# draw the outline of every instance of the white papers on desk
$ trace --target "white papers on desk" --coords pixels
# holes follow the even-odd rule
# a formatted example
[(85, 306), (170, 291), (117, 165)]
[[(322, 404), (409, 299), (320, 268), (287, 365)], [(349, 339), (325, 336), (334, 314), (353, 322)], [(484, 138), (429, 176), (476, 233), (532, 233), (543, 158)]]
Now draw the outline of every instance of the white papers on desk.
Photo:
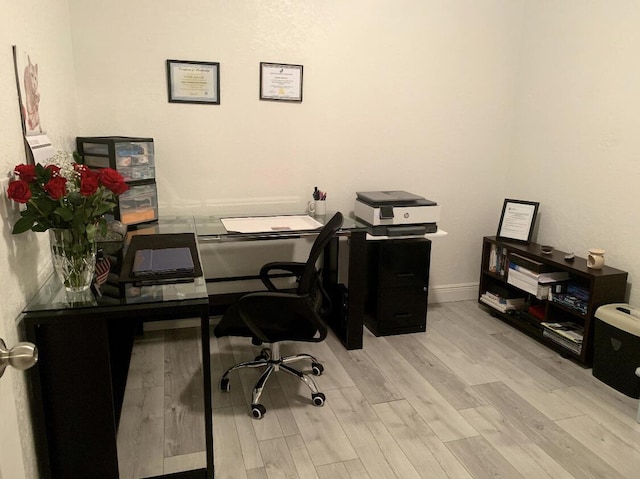
[(55, 155), (54, 149), (47, 135), (41, 134), (43, 135), (30, 135), (25, 137), (33, 156), (35, 164), (47, 165), (49, 159)]
[(273, 233), (291, 231), (301, 231), (321, 229), (324, 225), (308, 215), (284, 215), (282, 216), (268, 216), (246, 217), (221, 218), (221, 221), (226, 230), (231, 233)]

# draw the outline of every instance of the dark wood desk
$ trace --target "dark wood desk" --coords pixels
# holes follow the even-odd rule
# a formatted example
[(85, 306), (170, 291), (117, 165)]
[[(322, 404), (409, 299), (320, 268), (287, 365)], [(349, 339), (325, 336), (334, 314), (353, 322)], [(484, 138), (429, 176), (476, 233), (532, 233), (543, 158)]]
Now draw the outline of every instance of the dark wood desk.
[[(59, 281), (52, 276), (24, 310), (21, 318), (27, 340), (36, 344), (39, 350), (39, 363), (28, 372), (33, 418), (41, 477), (67, 479), (119, 479), (118, 455), (116, 444), (118, 425), (134, 336), (141, 322), (199, 317), (200, 321), (204, 437), (207, 468), (166, 476), (174, 478), (214, 478), (209, 329), (209, 303), (204, 277), (196, 278), (194, 282), (126, 289), (120, 298), (97, 298), (89, 291), (73, 295), (67, 294)], [(195, 232), (193, 220), (188, 217), (182, 219), (162, 220), (153, 226), (138, 230), (140, 234)]]
[[(203, 416), (207, 468), (166, 476), (173, 478), (213, 478), (214, 470), (210, 364), (209, 327), (210, 300), (203, 275), (193, 282), (129, 289), (115, 298), (96, 298), (90, 291), (68, 296), (58, 279), (52, 276), (25, 308), (21, 317), (26, 339), (36, 344), (39, 350), (39, 364), (27, 372), (31, 385), (31, 402), (41, 478), (119, 479), (118, 451), (116, 445), (118, 426), (135, 332), (142, 322), (199, 317), (202, 366), (202, 382), (204, 401)], [(349, 256), (348, 271), (348, 295), (338, 285), (339, 238), (334, 238), (324, 254), (324, 284), (342, 308), (335, 308), (329, 323), (347, 349), (361, 349), (362, 343), (366, 279), (366, 227), (353, 219), (345, 218), (345, 223), (338, 236), (348, 237)], [(227, 233), (217, 217), (162, 218), (157, 223), (129, 234), (146, 234), (194, 232), (200, 242), (248, 241), (315, 236), (318, 231), (301, 231), (279, 232), (274, 235), (235, 235)]]

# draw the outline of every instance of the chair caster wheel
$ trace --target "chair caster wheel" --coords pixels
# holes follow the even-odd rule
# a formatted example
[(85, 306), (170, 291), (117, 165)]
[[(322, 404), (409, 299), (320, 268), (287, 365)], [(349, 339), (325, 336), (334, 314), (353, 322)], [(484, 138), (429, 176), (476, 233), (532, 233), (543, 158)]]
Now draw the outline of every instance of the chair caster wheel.
[(262, 418), (266, 412), (266, 408), (261, 404), (255, 404), (253, 405), (252, 406), (251, 413), (254, 419), (262, 419)]
[(312, 400), (314, 405), (320, 407), (324, 405), (325, 403), (326, 398), (324, 394), (320, 392), (312, 394)]
[(312, 372), (315, 376), (319, 376), (323, 374), (324, 368), (322, 364), (315, 362), (313, 363), (312, 364)]
[(227, 378), (223, 378), (220, 382), (220, 390), (225, 392), (229, 392), (230, 390), (230, 386), (229, 379)]

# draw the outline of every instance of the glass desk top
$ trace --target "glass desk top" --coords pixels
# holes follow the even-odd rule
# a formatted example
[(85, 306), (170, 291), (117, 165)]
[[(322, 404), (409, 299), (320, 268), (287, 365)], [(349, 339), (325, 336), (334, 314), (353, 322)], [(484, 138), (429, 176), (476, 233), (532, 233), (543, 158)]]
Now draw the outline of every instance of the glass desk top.
[[(298, 230), (292, 229), (253, 233), (245, 233), (229, 232), (225, 227), (222, 220), (228, 218), (236, 218), (244, 216), (242, 215), (213, 215), (209, 216), (195, 216), (194, 220), (199, 242), (247, 241), (269, 239), (282, 239), (296, 237), (317, 235), (320, 227), (315, 230), (311, 229)], [(368, 226), (351, 217), (344, 216), (343, 226), (341, 228), (338, 235), (348, 234), (352, 231), (365, 231)], [(334, 213), (325, 214), (311, 217), (323, 226), (331, 219)], [(261, 218), (269, 215), (255, 215), (256, 218)]]
[[(135, 286), (130, 283), (121, 283), (118, 294), (110, 294), (96, 295), (92, 289), (79, 293), (67, 293), (55, 274), (51, 274), (42, 287), (24, 308), (23, 313), (40, 312), (83, 308), (114, 307), (150, 303), (165, 303), (189, 300), (209, 300), (204, 276), (196, 277), (193, 282), (167, 284), (148, 286)], [(197, 242), (204, 243), (230, 241), (245, 241), (271, 239), (281, 239), (316, 235), (319, 230), (294, 230), (254, 233), (240, 233), (228, 232), (223, 224), (222, 219), (242, 215), (176, 216), (161, 217), (157, 222), (140, 226), (128, 232), (124, 243), (100, 243), (98, 247), (106, 250), (110, 248), (120, 249), (123, 258), (131, 237), (135, 235), (182, 233), (194, 232)], [(367, 226), (355, 219), (345, 216), (343, 225), (338, 235), (349, 234), (353, 231), (365, 231)], [(328, 215), (312, 217), (323, 226), (334, 214), (329, 212)]]
[[(38, 292), (24, 308), (23, 313), (27, 313), (86, 308), (113, 308), (138, 304), (161, 304), (191, 300), (200, 300), (208, 303), (208, 295), (204, 276), (196, 277), (192, 282), (175, 283), (147, 286), (135, 286), (130, 283), (120, 283), (117, 293), (104, 291), (101, 296), (94, 293), (93, 289), (78, 293), (67, 293), (54, 272), (49, 277)], [(121, 243), (99, 243), (99, 247), (107, 251), (111, 249), (118, 250), (120, 258), (124, 257), (126, 246), (133, 235), (183, 233), (196, 232), (194, 219), (190, 216), (161, 218), (158, 222), (143, 226), (128, 232), (125, 242)]]

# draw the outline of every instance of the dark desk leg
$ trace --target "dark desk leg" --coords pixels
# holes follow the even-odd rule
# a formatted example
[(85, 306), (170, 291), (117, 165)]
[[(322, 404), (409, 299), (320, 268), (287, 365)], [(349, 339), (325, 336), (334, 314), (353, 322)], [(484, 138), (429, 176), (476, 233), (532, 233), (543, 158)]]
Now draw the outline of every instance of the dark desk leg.
[(349, 284), (348, 319), (346, 327), (346, 340), (345, 344), (348, 349), (361, 349), (363, 345), (363, 330), (367, 267), (366, 258), (366, 231), (359, 231), (357, 232), (352, 232), (349, 239), (349, 266), (348, 277)]
[(116, 443), (116, 428), (110, 372), (108, 334), (106, 321), (91, 321), (82, 319), (58, 324), (41, 324), (34, 327), (34, 341), (39, 350), (38, 377), (41, 398), (47, 398), (43, 401), (44, 425), (35, 425), (46, 428), (49, 464), (42, 464), (46, 470), (41, 471), (44, 477), (61, 478), (89, 477), (97, 479), (115, 479), (119, 477)]
[(334, 306), (332, 313), (328, 319), (328, 323), (346, 348), (350, 350), (362, 348), (363, 325), (366, 284), (366, 232), (351, 232), (349, 239), (349, 255), (347, 309), (346, 314), (342, 309), (342, 293), (337, 286), (338, 280), (339, 242), (338, 238), (334, 238), (325, 250), (324, 263), (324, 282), (327, 289), (332, 294)]
[(202, 364), (204, 391), (205, 438), (207, 469), (207, 479), (214, 479), (214, 474), (213, 434), (212, 413), (212, 392), (210, 356), (210, 338), (209, 315), (208, 306), (201, 314), (201, 332), (202, 354)]

